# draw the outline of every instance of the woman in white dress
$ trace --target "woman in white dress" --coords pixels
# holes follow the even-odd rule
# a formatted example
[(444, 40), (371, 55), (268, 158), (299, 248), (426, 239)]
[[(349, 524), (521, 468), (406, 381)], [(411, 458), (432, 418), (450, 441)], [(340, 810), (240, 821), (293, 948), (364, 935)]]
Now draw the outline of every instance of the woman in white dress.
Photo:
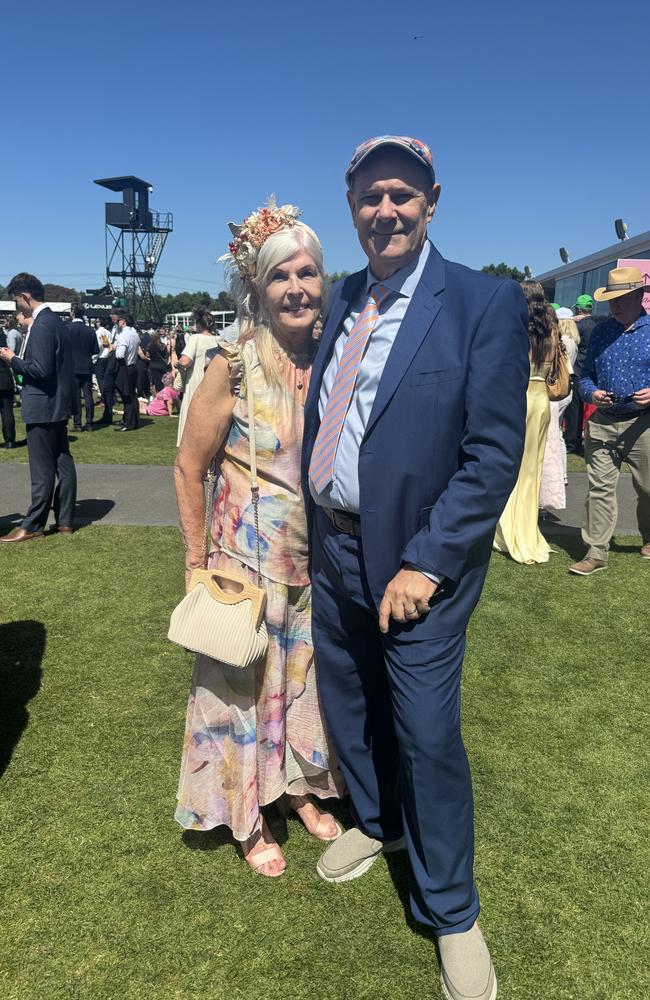
[[(540, 494), (540, 510), (543, 514), (547, 509), (562, 510), (566, 508), (567, 456), (566, 447), (561, 429), (563, 415), (572, 398), (572, 392), (560, 401), (550, 403), (550, 421), (544, 456)], [(578, 350), (579, 333), (570, 309), (559, 308), (556, 313), (561, 341), (564, 347), (572, 371)]]
[(195, 308), (192, 317), (195, 333), (189, 337), (177, 362), (177, 369), (181, 372), (183, 380), (183, 393), (179, 419), (177, 438), (177, 447), (180, 445), (186, 418), (192, 397), (204, 375), (205, 369), (205, 357), (208, 350), (217, 347), (217, 338), (213, 330), (214, 319), (208, 307), (200, 305)]

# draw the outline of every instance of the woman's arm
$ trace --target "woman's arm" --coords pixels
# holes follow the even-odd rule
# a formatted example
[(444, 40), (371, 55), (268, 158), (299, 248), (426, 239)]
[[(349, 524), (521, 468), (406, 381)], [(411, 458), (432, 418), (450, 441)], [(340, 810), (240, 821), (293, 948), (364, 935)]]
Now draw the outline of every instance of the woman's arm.
[(228, 361), (223, 357), (217, 355), (209, 365), (204, 377), (191, 401), (181, 442), (174, 467), (174, 474), (182, 536), (186, 553), (186, 585), (192, 569), (204, 567), (206, 558), (205, 518), (205, 499), (203, 482), (211, 461), (223, 445), (231, 425), (232, 413), (236, 399), (231, 390)]

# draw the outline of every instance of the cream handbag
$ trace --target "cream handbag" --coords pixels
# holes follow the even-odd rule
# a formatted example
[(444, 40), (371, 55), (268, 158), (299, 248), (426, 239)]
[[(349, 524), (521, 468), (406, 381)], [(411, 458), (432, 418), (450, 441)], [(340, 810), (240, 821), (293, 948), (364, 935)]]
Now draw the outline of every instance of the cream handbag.
[[(197, 653), (201, 653), (233, 667), (248, 667), (265, 654), (268, 644), (268, 635), (264, 617), (266, 593), (261, 584), (261, 570), (259, 524), (259, 489), (257, 477), (253, 385), (244, 349), (242, 353), (246, 375), (248, 402), (251, 484), (251, 492), (255, 523), (258, 579), (256, 587), (242, 574), (216, 569), (197, 569), (192, 572), (188, 592), (172, 613), (168, 635), (171, 641)], [(209, 526), (215, 477), (212, 471), (209, 476), (206, 505), (206, 533)], [(223, 589), (222, 582), (231, 583), (231, 589)]]

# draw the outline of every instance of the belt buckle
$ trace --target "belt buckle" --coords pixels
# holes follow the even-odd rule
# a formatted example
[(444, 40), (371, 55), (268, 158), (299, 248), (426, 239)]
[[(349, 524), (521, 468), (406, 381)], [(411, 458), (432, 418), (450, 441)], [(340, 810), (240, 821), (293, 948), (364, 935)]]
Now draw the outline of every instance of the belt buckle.
[(332, 509), (332, 519), (335, 526), (339, 531), (343, 531), (345, 533), (347, 530), (339, 511)]

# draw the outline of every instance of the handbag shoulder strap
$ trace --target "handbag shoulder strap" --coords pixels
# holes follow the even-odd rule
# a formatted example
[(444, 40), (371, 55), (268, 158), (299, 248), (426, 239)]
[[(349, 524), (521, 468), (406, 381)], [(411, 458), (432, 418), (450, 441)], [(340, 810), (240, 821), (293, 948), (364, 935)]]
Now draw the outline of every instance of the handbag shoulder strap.
[[(256, 544), (258, 586), (262, 587), (261, 562), (261, 552), (259, 526), (259, 488), (257, 476), (255, 420), (254, 411), (254, 390), (249, 360), (246, 349), (247, 345), (243, 345), (241, 353), (245, 374), (249, 431), (250, 477), (250, 485), (254, 516)], [(207, 474), (206, 505), (205, 512), (205, 524), (204, 533), (206, 537), (209, 533), (212, 513), (212, 505), (216, 480), (215, 459), (213, 459)]]
[(250, 473), (250, 485), (254, 516), (256, 543), (258, 586), (262, 586), (260, 537), (259, 526), (259, 486), (257, 476), (256, 447), (256, 437), (254, 395), (254, 389), (247, 342), (242, 348), (242, 357), (246, 379), (247, 408), (248, 412), (249, 435)]

